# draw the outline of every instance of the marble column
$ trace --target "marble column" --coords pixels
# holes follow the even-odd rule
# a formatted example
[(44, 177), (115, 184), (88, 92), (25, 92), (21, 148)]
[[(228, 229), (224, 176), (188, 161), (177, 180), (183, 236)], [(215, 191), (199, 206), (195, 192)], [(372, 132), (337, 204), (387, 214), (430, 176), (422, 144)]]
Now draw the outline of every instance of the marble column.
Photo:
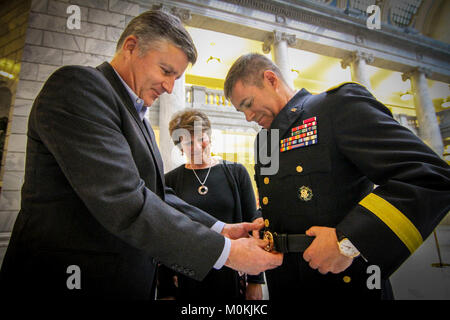
[(175, 168), (183, 162), (183, 158), (177, 147), (175, 147), (169, 133), (169, 123), (174, 113), (185, 108), (185, 74), (180, 79), (176, 80), (171, 94), (166, 93), (162, 94), (159, 98), (160, 109), (159, 110), (159, 146), (164, 164), (164, 171), (167, 172)]
[(373, 55), (368, 53), (357, 50), (353, 52), (346, 58), (341, 61), (341, 65), (344, 70), (349, 66), (350, 66), (352, 81), (359, 83), (363, 85), (371, 92), (370, 80), (367, 74), (366, 68), (366, 64), (371, 63), (374, 61)]
[(267, 36), (263, 44), (263, 52), (267, 54), (272, 51), (272, 56), (275, 63), (279, 68), (287, 84), (293, 89), (293, 81), (291, 73), (291, 66), (289, 61), (288, 52), (288, 46), (294, 45), (296, 41), (296, 36), (277, 31), (275, 31)]
[(426, 78), (430, 76), (431, 71), (427, 69), (419, 67), (417, 67), (402, 75), (403, 82), (410, 78), (412, 92), (413, 92), (417, 118), (419, 126), (419, 135), (421, 139), (435, 151), (438, 155), (442, 157), (444, 148), (441, 134), (435, 110), (429, 91)]

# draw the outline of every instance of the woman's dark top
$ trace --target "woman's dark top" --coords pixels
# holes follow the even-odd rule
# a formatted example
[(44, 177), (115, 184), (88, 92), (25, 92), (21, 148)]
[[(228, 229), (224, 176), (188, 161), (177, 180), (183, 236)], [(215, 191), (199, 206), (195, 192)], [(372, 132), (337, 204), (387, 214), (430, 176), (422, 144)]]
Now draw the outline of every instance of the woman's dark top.
[[(181, 188), (177, 188), (176, 195), (193, 206), (197, 207), (210, 214), (219, 220), (226, 223), (233, 223), (234, 217), (235, 202), (233, 198), (232, 190), (227, 182), (227, 178), (222, 165), (220, 164), (211, 167), (211, 169), (208, 178), (205, 183), (208, 188), (207, 194), (201, 196), (198, 192), (198, 189), (201, 185), (195, 176), (193, 170), (187, 169), (183, 166), (181, 168), (182, 172), (181, 177), (181, 181), (168, 181), (172, 178), (166, 178), (166, 184), (170, 187), (176, 186), (179, 182), (181, 184)], [(195, 171), (200, 180), (203, 182), (208, 172), (208, 168), (204, 169), (196, 169)], [(170, 173), (165, 176), (168, 177)]]
[[(187, 169), (183, 165), (171, 171), (165, 175), (166, 185), (174, 190), (176, 195), (188, 203), (205, 211), (225, 223), (251, 222), (258, 217), (253, 189), (248, 173), (242, 164), (223, 161), (212, 167), (204, 185), (208, 187), (208, 192), (204, 195), (198, 194), (198, 189), (201, 185), (191, 169)], [(164, 266), (160, 266), (158, 272), (158, 298), (173, 296), (180, 300), (217, 300), (244, 299), (245, 279), (235, 271), (225, 266), (218, 270), (212, 269), (202, 282), (197, 281), (176, 272)], [(203, 182), (208, 172), (208, 168), (195, 170), (199, 179)], [(247, 282), (264, 283), (262, 274), (258, 276), (248, 276)], [(174, 283), (173, 279), (176, 274), (178, 288)]]

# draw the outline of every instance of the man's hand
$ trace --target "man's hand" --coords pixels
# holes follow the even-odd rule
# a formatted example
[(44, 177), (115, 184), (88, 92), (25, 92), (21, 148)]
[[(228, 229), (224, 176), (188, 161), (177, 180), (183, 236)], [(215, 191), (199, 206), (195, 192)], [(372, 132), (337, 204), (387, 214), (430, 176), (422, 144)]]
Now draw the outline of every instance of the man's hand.
[(235, 240), (231, 240), (231, 244), (230, 253), (226, 262), (225, 265), (235, 270), (249, 274), (256, 275), (266, 270), (275, 268), (281, 265), (283, 260), (283, 254), (272, 252), (274, 253), (268, 252), (263, 249), (267, 244), (267, 240), (264, 240), (252, 238), (242, 238)]
[(304, 260), (309, 263), (309, 266), (314, 269), (318, 269), (319, 273), (325, 274), (329, 272), (336, 273), (340, 273), (349, 267), (353, 261), (353, 259), (345, 256), (340, 253), (337, 243), (337, 238), (335, 228), (321, 227), (314, 226), (306, 231), (306, 235), (311, 236), (315, 236), (314, 240), (304, 253), (303, 256)]
[(248, 223), (248, 222), (232, 224), (225, 224), (224, 228), (222, 230), (221, 234), (231, 239), (234, 239), (245, 238), (249, 237), (249, 232), (252, 231), (257, 231), (264, 227), (264, 221), (262, 218), (258, 218), (253, 221), (254, 222)]

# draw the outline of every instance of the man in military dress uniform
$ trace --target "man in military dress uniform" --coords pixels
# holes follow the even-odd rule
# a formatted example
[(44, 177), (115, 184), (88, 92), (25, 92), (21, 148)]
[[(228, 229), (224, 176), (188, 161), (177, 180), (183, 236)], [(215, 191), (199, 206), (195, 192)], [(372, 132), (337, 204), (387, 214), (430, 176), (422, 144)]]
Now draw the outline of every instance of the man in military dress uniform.
[[(450, 169), (446, 163), (410, 131), (396, 122), (387, 108), (373, 97), (364, 87), (355, 83), (346, 83), (314, 96), (304, 89), (296, 93), (286, 84), (277, 66), (264, 56), (257, 54), (248, 54), (239, 58), (229, 70), (225, 83), (225, 93), (237, 110), (245, 114), (247, 121), (255, 121), (264, 128), (257, 136), (255, 155), (257, 159), (255, 173), (263, 216), (266, 222), (266, 238), (274, 241), (267, 249), (285, 252), (282, 267), (266, 272), (271, 299), (299, 296), (314, 298), (393, 298), (388, 278), (423, 242), (450, 209)], [(270, 163), (264, 163), (259, 156), (269, 153)], [(277, 173), (270, 175), (269, 167), (275, 167), (279, 160)], [(380, 277), (379, 286), (375, 278), (378, 269)]]

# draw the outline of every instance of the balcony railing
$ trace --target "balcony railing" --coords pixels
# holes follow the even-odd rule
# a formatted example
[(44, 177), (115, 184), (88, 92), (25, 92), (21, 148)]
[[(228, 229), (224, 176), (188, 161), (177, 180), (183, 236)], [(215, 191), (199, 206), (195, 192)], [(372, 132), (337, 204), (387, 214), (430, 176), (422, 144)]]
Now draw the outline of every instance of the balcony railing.
[(197, 86), (191, 85), (193, 86), (185, 86), (185, 92), (186, 106), (198, 107), (211, 106), (215, 106), (232, 107), (231, 102), (225, 98), (224, 93), (222, 90), (209, 89), (209, 88)]

